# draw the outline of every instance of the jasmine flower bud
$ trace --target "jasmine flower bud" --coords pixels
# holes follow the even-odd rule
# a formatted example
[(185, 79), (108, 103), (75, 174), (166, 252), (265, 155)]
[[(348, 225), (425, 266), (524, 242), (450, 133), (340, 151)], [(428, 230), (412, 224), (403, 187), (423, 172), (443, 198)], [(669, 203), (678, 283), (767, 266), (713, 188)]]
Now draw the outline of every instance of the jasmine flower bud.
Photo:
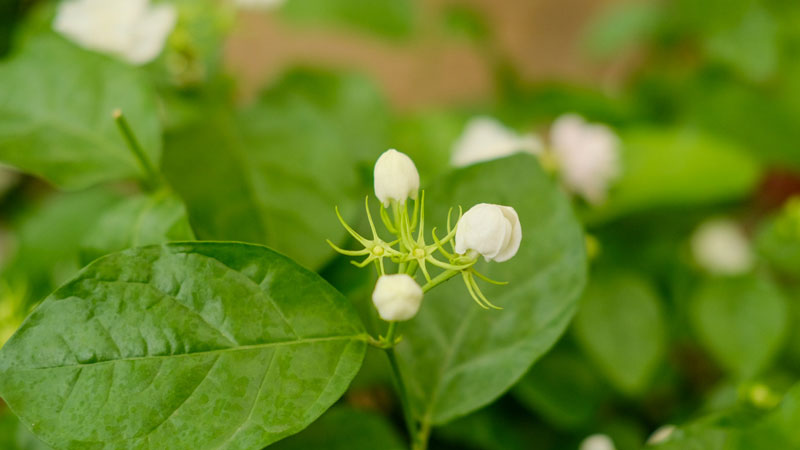
[(677, 428), (674, 425), (668, 424), (660, 427), (653, 432), (650, 436), (646, 442), (647, 445), (654, 445), (662, 443), (668, 441)]
[(57, 31), (83, 47), (88, 49), (116, 55), (134, 64), (144, 64), (156, 58), (161, 52), (166, 40), (176, 23), (177, 14), (174, 6), (167, 4), (150, 5), (149, 0), (64, 0), (59, 4), (53, 27)]
[(383, 153), (376, 162), (374, 170), (374, 185), (376, 197), (387, 207), (393, 202), (403, 204), (409, 198), (416, 199), (419, 187), (419, 174), (412, 160), (406, 155), (394, 149), (390, 149)]
[(710, 273), (729, 276), (738, 275), (749, 271), (753, 266), (754, 260), (750, 244), (742, 229), (731, 219), (718, 218), (706, 221), (699, 226), (691, 237), (691, 248), (693, 256), (698, 265)]
[(490, 117), (481, 116), (472, 119), (468, 122), (464, 131), (454, 145), (452, 153), (451, 162), (456, 167), (464, 166), (483, 161), (505, 157), (520, 152), (525, 152), (533, 154), (541, 154), (543, 146), (539, 138), (531, 134), (520, 135), (508, 128), (498, 121)]
[(602, 125), (587, 123), (582, 117), (572, 114), (559, 117), (554, 123), (551, 130), (551, 143), (553, 156), (560, 170), (565, 188), (582, 197), (588, 202), (596, 205), (604, 202), (611, 182), (620, 174), (619, 149), (620, 145), (619, 140), (610, 128)]
[(579, 447), (579, 450), (616, 450), (613, 442), (607, 435), (601, 434), (595, 434), (590, 436), (589, 436), (582, 441)]
[(456, 253), (464, 254), (471, 250), (483, 255), (487, 261), (493, 261), (502, 262), (508, 260), (516, 254), (520, 246), (522, 235), (521, 227), (517, 213), (512, 207), (483, 203), (474, 206), (463, 215), (458, 223), (455, 237)]
[(374, 290), (372, 297), (373, 302), (381, 318), (387, 321), (403, 321), (411, 319), (417, 314), (423, 297), (423, 293), (422, 289), (411, 276), (404, 274), (392, 274), (379, 277)]

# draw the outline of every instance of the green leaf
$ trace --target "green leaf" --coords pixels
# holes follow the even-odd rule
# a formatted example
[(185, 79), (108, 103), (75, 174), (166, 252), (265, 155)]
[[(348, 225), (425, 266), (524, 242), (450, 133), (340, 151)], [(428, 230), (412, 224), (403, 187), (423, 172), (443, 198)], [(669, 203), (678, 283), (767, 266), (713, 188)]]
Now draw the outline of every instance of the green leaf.
[(785, 274), (795, 277), (800, 277), (800, 198), (792, 198), (785, 205), (779, 214), (765, 221), (758, 232), (756, 240), (756, 245), (760, 253), (771, 265), (775, 269)]
[(295, 436), (289, 438), (269, 447), (272, 450), (305, 450), (314, 449), (337, 450), (405, 450), (407, 447), (389, 422), (381, 416), (376, 414), (352, 409), (347, 407), (334, 407), (308, 428)]
[(514, 388), (513, 393), (518, 400), (534, 412), (538, 413), (555, 425), (564, 428), (576, 428), (587, 424), (595, 415), (603, 395), (603, 384), (591, 365), (575, 351), (567, 348), (556, 348), (541, 359)]
[(425, 423), (441, 424), (488, 404), (513, 385), (560, 337), (576, 310), (577, 300), (585, 282), (586, 262), (583, 233), (563, 192), (542, 170), (531, 155), (518, 155), (468, 167), (454, 172), (426, 190), (426, 223), (436, 223), (443, 227), (449, 207), (461, 205), (466, 209), (481, 201), (513, 206), (519, 214), (523, 232), (522, 244), (518, 254), (510, 261), (502, 263), (478, 262), (477, 269), (491, 278), (511, 282), (506, 286), (482, 285), (483, 292), (504, 310), (485, 311), (476, 305), (459, 279), (455, 279), (429, 292), (418, 315), (401, 327), (404, 338), (397, 348), (402, 370), (416, 415)]
[(0, 394), (26, 425), (48, 444), (65, 449), (104, 448), (149, 448), (194, 449), (260, 448), (306, 427), (342, 395), (361, 364), (366, 346), (364, 329), (350, 303), (326, 282), (287, 258), (265, 247), (233, 243), (182, 243), (133, 249), (98, 259), (44, 301), (0, 351)]
[(340, 25), (390, 38), (397, 38), (408, 37), (414, 29), (416, 8), (415, 0), (371, 0), (366, 2), (361, 0), (292, 0), (284, 4), (281, 10), (282, 16), (289, 20), (299, 23)]
[(800, 448), (800, 436), (797, 432), (797, 425), (800, 421), (800, 384), (796, 384), (784, 397), (780, 405), (770, 411), (755, 411), (739, 408), (721, 413), (712, 414), (680, 427), (670, 435), (664, 443), (651, 447), (666, 450), (767, 450)]
[(629, 395), (639, 395), (647, 388), (656, 369), (662, 361), (665, 347), (665, 320), (659, 298), (652, 287), (644, 280), (632, 273), (602, 272), (593, 276), (586, 291), (574, 323), (574, 332), (578, 342), (599, 369), (618, 390)]
[(785, 298), (778, 288), (768, 279), (764, 277), (750, 276), (742, 278), (709, 280), (699, 288), (693, 297), (690, 311), (692, 323), (700, 342), (721, 366), (735, 375), (742, 377), (749, 377), (757, 374), (768, 366), (782, 346), (787, 333), (787, 319), (789, 312)]
[(165, 189), (150, 195), (139, 195), (125, 199), (107, 210), (87, 232), (81, 243), (81, 259), (85, 265), (98, 257), (117, 251), (133, 247), (164, 243), (170, 241), (180, 241), (193, 240), (194, 236), (189, 224), (185, 206), (170, 190)]
[(119, 107), (125, 114), (144, 149), (153, 163), (158, 163), (161, 147), (160, 127), (154, 97), (148, 85), (134, 68), (109, 58), (80, 49), (58, 37), (46, 35), (32, 40), (8, 61), (0, 65), (0, 85), (13, 88), (0, 89), (0, 160), (22, 170), (43, 177), (62, 188), (77, 189), (105, 181), (142, 176), (143, 171), (118, 131), (111, 114)]
[(733, 143), (711, 136), (688, 130), (664, 130), (652, 128), (641, 128), (628, 131), (621, 135), (623, 145), (622, 176), (614, 183), (607, 203), (599, 210), (592, 213), (593, 219), (614, 217), (628, 213), (665, 207), (682, 207), (711, 204), (738, 199), (750, 193), (758, 181), (761, 174), (759, 164), (739, 147)]
[(48, 450), (52, 448), (47, 446), (22, 425), (14, 414), (7, 410), (0, 401), (0, 448), (7, 450)]
[(236, 115), (223, 111), (200, 124), (168, 136), (164, 165), (167, 178), (186, 202), (194, 229), (199, 239), (244, 241), (267, 244), (313, 269), (320, 266), (334, 253), (325, 243), (326, 238), (338, 242), (346, 234), (333, 213), (336, 205), (345, 206), (345, 215), (364, 203), (361, 188), (364, 183), (357, 170), (359, 160), (372, 160), (385, 148), (386, 116), (385, 105), (371, 84), (360, 78), (301, 71), (291, 74), (266, 93), (258, 104)]

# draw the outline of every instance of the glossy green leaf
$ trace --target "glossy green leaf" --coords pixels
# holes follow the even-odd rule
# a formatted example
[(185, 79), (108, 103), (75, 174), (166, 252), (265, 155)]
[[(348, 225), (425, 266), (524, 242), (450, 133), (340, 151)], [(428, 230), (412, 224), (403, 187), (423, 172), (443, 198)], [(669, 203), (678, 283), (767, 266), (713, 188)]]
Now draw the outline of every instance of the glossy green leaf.
[(58, 37), (48, 35), (33, 39), (0, 67), (0, 121), (0, 160), (27, 172), (43, 177), (61, 187), (75, 189), (110, 180), (142, 176), (142, 169), (116, 128), (112, 113), (117, 108), (122, 109), (144, 149), (154, 164), (158, 162), (161, 150), (161, 136), (155, 100), (149, 86), (136, 69), (107, 57), (85, 51)]
[(540, 168), (533, 156), (517, 155), (457, 170), (426, 190), (426, 223), (445, 225), (447, 210), (452, 206), (470, 207), (480, 202), (510, 205), (518, 211), (523, 231), (522, 246), (513, 260), (502, 263), (479, 262), (476, 268), (492, 278), (511, 282), (505, 286), (486, 285), (482, 290), (492, 301), (505, 309), (488, 311), (476, 306), (460, 279), (455, 279), (427, 293), (419, 314), (401, 328), (404, 338), (397, 348), (402, 370), (416, 415), (426, 423), (441, 424), (486, 405), (512, 386), (559, 338), (575, 312), (578, 298), (585, 281), (585, 254), (583, 233), (563, 192)]
[(136, 248), (99, 259), (45, 300), (0, 351), (0, 393), (21, 420), (48, 444), (65, 449), (106, 448), (231, 449), (260, 448), (306, 427), (340, 397), (361, 364), (365, 349), (365, 332), (351, 304), (325, 281), (285, 257), (265, 247), (232, 243), (186, 243)]
[(693, 297), (690, 311), (693, 326), (701, 343), (723, 368), (738, 376), (749, 377), (757, 374), (767, 367), (780, 349), (786, 337), (789, 312), (785, 298), (778, 288), (768, 278), (752, 276), (743, 278), (710, 280), (700, 287)]
[(241, 241), (267, 244), (309, 267), (318, 267), (334, 253), (325, 243), (326, 238), (338, 242), (345, 234), (334, 213), (334, 206), (347, 207), (345, 213), (364, 203), (361, 188), (365, 183), (359, 172), (358, 161), (373, 161), (385, 148), (386, 116), (383, 102), (371, 85), (360, 78), (309, 72), (294, 72), (265, 94), (258, 104), (237, 115), (224, 111), (202, 123), (169, 136), (164, 160), (165, 172), (171, 183), (186, 202), (194, 229), (200, 239)]
[(189, 223), (185, 207), (181, 201), (168, 190), (165, 189), (150, 195), (139, 195), (125, 199), (107, 210), (86, 233), (81, 244), (81, 259), (86, 264), (99, 257), (117, 251), (133, 247), (165, 243), (171, 241), (184, 241), (193, 240), (194, 236)]
[(306, 450), (313, 449), (336, 450), (407, 450), (407, 446), (399, 436), (397, 432), (387, 420), (378, 414), (355, 410), (347, 407), (334, 407), (303, 432), (270, 446), (270, 450)]
[(592, 213), (591, 218), (609, 218), (632, 212), (655, 209), (661, 207), (682, 207), (711, 204), (737, 199), (749, 194), (758, 182), (761, 173), (759, 164), (738, 146), (725, 140), (688, 130), (663, 130), (646, 128), (628, 131), (621, 136), (623, 148), (622, 159), (622, 176), (614, 182), (607, 203)]
[(574, 323), (574, 331), (578, 342), (597, 367), (616, 388), (629, 395), (639, 394), (647, 388), (664, 355), (666, 337), (664, 316), (659, 298), (652, 287), (644, 280), (634, 274), (602, 272), (594, 274), (582, 300), (580, 308)]

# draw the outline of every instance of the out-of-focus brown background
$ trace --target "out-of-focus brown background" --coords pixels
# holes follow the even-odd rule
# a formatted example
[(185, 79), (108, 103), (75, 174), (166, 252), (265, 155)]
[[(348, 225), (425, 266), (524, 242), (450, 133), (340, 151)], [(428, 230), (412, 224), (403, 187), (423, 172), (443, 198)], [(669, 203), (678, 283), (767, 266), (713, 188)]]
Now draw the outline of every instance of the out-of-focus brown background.
[[(306, 62), (333, 67), (354, 69), (369, 74), (378, 81), (396, 106), (403, 109), (439, 105), (459, 104), (477, 101), (491, 96), (493, 89), (490, 61), (495, 57), (511, 63), (525, 81), (556, 80), (581, 82), (611, 90), (635, 59), (635, 55), (625, 55), (611, 61), (592, 61), (580, 50), (586, 26), (610, 4), (627, 0), (420, 0), (419, 27), (413, 38), (400, 40), (386, 39), (334, 27), (309, 27), (281, 21), (271, 13), (243, 12), (226, 49), (227, 67), (242, 80), (241, 96), (248, 97), (290, 65)], [(493, 33), (486, 48), (444, 33), (436, 26), (447, 9), (456, 5), (470, 8), (479, 14)]]

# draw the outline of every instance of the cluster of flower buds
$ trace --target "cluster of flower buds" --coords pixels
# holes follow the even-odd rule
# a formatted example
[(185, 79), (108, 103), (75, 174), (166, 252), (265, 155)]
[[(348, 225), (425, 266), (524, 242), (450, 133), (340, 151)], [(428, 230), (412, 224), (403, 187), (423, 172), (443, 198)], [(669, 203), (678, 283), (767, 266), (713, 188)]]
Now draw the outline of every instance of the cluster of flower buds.
[[(394, 237), (389, 241), (381, 239), (369, 208), (369, 197), (365, 202), (367, 217), (371, 230), (371, 239), (361, 235), (346, 223), (337, 209), (337, 216), (344, 227), (363, 248), (359, 250), (345, 250), (328, 241), (335, 250), (344, 255), (365, 257), (360, 261), (352, 261), (357, 267), (364, 267), (374, 263), (379, 276), (372, 298), (381, 318), (391, 322), (410, 320), (418, 312), (424, 293), (460, 274), (471, 297), (484, 309), (502, 309), (488, 300), (477, 284), (476, 277), (492, 284), (506, 284), (494, 281), (476, 271), (474, 266), (481, 255), (488, 261), (504, 262), (513, 257), (519, 249), (522, 233), (518, 215), (512, 207), (482, 203), (461, 214), (461, 207), (455, 225), (451, 226), (452, 207), (447, 218), (447, 233), (440, 239), (434, 227), (430, 233), (431, 243), (426, 242), (424, 192), (419, 193), (419, 174), (412, 160), (403, 153), (390, 149), (382, 154), (375, 164), (374, 175), (375, 196), (381, 201), (380, 217), (385, 228)], [(387, 273), (386, 258), (396, 265), (396, 273)], [(426, 283), (420, 286), (414, 278), (419, 271)], [(431, 276), (431, 265), (442, 271), (435, 276)], [(408, 199), (414, 200), (413, 210), (409, 211)]]

